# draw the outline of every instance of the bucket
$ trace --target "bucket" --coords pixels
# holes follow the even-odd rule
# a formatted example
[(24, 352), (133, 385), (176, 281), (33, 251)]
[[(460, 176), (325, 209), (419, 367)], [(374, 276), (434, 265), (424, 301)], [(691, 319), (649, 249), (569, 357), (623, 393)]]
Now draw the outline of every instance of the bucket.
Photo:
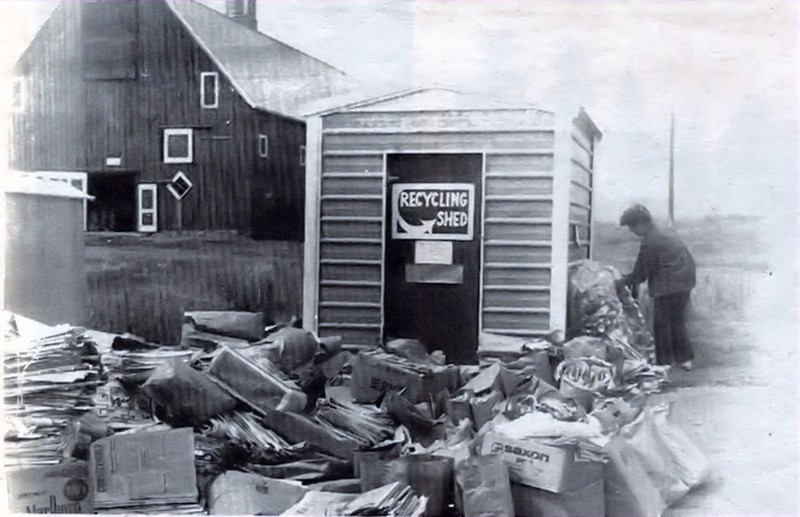
[(428, 497), (428, 501), (425, 514), (429, 516), (436, 516), (445, 515), (449, 502), (453, 499), (454, 477), (454, 462), (453, 458), (441, 456), (422, 454), (416, 454), (398, 458), (390, 463), (387, 467), (387, 482), (396, 481), (403, 481), (412, 487), (416, 493)]

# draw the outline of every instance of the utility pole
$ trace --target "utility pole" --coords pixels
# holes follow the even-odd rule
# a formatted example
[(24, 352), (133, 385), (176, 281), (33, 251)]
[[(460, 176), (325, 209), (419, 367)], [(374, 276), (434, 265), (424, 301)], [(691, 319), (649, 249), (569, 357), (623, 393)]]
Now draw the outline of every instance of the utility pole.
[(674, 116), (672, 112), (670, 120), (669, 169), (669, 185), (668, 214), (669, 218), (668, 222), (670, 227), (674, 226), (674, 135), (675, 131)]

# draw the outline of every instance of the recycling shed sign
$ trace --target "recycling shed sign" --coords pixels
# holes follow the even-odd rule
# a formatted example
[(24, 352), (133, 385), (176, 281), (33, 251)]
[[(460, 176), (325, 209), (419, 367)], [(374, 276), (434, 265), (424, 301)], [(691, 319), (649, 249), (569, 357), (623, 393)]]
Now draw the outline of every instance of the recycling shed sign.
[(397, 183), (392, 185), (392, 239), (411, 240), (452, 240), (467, 241), (473, 239), (475, 201), (474, 185), (467, 183)]

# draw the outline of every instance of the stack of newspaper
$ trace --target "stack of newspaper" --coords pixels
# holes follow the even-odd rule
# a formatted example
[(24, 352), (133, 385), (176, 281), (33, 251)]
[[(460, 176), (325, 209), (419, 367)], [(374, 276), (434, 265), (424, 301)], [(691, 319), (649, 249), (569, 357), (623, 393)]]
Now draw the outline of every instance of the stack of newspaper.
[(194, 435), (191, 427), (153, 431), (143, 430), (127, 433), (121, 433), (93, 442), (90, 451), (90, 480), (94, 495), (94, 510), (99, 513), (192, 514), (203, 513), (203, 507), (199, 504), (194, 459)]
[(425, 513), (428, 497), (418, 495), (407, 485), (401, 482), (394, 482), (361, 494), (346, 494), (317, 491), (308, 492), (299, 502), (280, 515), (289, 516), (306, 515), (313, 516), (341, 516), (368, 515), (391, 516), (421, 516)]
[(177, 359), (189, 363), (195, 355), (194, 351), (169, 348), (161, 349), (139, 350), (112, 350), (102, 356), (103, 365), (108, 371), (110, 377), (128, 385), (139, 385), (145, 382), (156, 368), (167, 361)]
[(4, 358), (5, 466), (10, 468), (52, 465), (59, 462), (60, 435), (66, 428), (70, 420), (92, 409), (92, 396), (99, 382), (99, 361), (94, 349), (83, 340), (84, 329), (67, 325), (52, 327), (19, 316), (7, 314), (4, 328), (5, 352)]

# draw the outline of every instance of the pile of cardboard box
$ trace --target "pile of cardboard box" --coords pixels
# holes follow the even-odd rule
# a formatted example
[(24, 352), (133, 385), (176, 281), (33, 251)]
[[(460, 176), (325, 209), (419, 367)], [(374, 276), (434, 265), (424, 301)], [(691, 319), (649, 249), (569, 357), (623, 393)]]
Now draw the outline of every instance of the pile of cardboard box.
[[(32, 436), (49, 440), (46, 448), (8, 465), (8, 506), (14, 512), (113, 513), (305, 514), (334, 509), (337, 514), (462, 515), (657, 515), (708, 475), (706, 458), (669, 419), (668, 407), (648, 407), (648, 395), (662, 385), (665, 376), (633, 348), (610, 336), (582, 336), (566, 342), (481, 334), (478, 365), (455, 366), (414, 340), (397, 340), (375, 349), (345, 352), (337, 338), (322, 339), (289, 324), (265, 329), (260, 314), (207, 312), (187, 314), (181, 345), (161, 346), (135, 338), (74, 328), (38, 326), (33, 338), (17, 328), (6, 332), (6, 341), (18, 345), (6, 359), (7, 383), (13, 369), (31, 371), (31, 360), (60, 347), (71, 353), (74, 379), (42, 377), (20, 376), (5, 404), (11, 423), (5, 434), (7, 444)], [(36, 386), (38, 408), (60, 408), (65, 393), (79, 392), (81, 404), (50, 416), (24, 419), (30, 409), (19, 396)]]

